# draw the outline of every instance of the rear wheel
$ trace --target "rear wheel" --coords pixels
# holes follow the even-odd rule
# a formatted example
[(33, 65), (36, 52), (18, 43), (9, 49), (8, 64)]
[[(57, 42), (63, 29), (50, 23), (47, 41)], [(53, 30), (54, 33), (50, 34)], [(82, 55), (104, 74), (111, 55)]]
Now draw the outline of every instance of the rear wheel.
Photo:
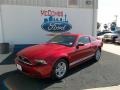
[(53, 71), (52, 79), (60, 79), (64, 78), (68, 70), (68, 64), (66, 60), (62, 59), (61, 59), (57, 62), (56, 63), (54, 66)]
[(94, 57), (95, 61), (99, 61), (101, 58), (101, 50), (99, 48), (96, 52)]

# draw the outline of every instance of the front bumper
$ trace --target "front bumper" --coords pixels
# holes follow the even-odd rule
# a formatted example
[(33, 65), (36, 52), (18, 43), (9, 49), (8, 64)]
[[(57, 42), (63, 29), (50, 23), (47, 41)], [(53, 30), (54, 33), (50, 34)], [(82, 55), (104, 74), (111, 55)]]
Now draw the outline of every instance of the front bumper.
[(16, 66), (18, 70), (31, 77), (36, 78), (47, 78), (51, 76), (52, 68), (52, 66), (50, 65), (34, 66), (35, 65), (31, 66), (33, 65), (29, 65), (19, 62), (16, 58), (15, 60)]
[(103, 40), (107, 40), (112, 41), (114, 39), (110, 38), (103, 38)]

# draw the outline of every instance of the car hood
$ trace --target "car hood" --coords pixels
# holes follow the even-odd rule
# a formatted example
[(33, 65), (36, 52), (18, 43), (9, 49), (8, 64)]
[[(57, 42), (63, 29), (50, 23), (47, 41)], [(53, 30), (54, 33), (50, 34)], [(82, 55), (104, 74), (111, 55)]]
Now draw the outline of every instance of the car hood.
[(23, 56), (28, 58), (31, 59), (39, 59), (37, 58), (43, 59), (50, 55), (51, 55), (58, 52), (59, 50), (59, 52), (64, 50), (64, 51), (70, 47), (68, 47), (63, 45), (55, 44), (47, 43), (45, 44), (37, 45), (29, 47), (24, 49), (17, 53), (19, 54), (16, 55), (21, 56)]
[(104, 36), (107, 35), (112, 36), (116, 36), (118, 34), (112, 33), (106, 33), (108, 34), (104, 34)]

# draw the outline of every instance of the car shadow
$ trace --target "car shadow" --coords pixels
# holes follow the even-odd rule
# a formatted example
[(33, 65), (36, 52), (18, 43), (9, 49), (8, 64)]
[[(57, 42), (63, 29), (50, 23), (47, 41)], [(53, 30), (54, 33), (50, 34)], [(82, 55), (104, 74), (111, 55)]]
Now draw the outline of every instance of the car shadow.
[(69, 70), (68, 75), (65, 76), (69, 76), (80, 71), (81, 70), (86, 68), (96, 63), (96, 62), (98, 62), (93, 59), (92, 59), (88, 61), (87, 61), (76, 66)]
[(2, 74), (1, 76), (0, 74), (0, 90), (43, 90), (48, 87), (49, 87), (54, 84), (61, 83), (62, 83), (64, 79), (74, 74), (85, 68), (86, 68), (95, 63), (95, 61), (93, 60), (89, 60), (91, 61), (88, 61), (84, 63), (69, 70), (69, 71), (65, 78), (63, 79), (58, 81), (54, 81), (50, 79), (37, 79), (29, 77), (25, 75), (17, 70), (16, 70)]
[(115, 44), (113, 45), (120, 46), (120, 43), (113, 43)]

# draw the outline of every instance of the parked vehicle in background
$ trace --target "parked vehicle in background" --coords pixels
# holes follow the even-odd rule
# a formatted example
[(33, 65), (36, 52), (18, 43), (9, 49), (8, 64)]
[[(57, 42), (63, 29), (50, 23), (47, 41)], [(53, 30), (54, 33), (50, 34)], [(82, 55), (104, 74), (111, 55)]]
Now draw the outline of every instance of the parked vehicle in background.
[(97, 33), (97, 37), (103, 40), (104, 36), (104, 34), (108, 33), (112, 33), (112, 31), (106, 30), (102, 30), (104, 31), (100, 31)]
[(104, 31), (97, 31), (97, 36), (101, 36), (107, 33), (111, 33), (113, 31), (106, 30), (102, 30)]
[(120, 44), (120, 35), (119, 37), (115, 39), (115, 43)]
[(91, 36), (79, 34), (62, 34), (56, 36), (44, 44), (37, 45), (23, 49), (23, 50), (17, 53), (17, 56), (15, 60), (16, 65), (18, 70), (19, 70), (25, 74), (30, 76), (33, 77), (44, 78), (51, 77), (55, 79), (62, 79), (66, 74), (68, 70), (69, 69), (81, 63), (91, 59), (92, 58), (97, 61), (100, 60), (101, 54), (101, 48), (103, 45), (102, 41)]
[(120, 35), (120, 30), (116, 30), (118, 31), (115, 31), (111, 33), (104, 34), (103, 41), (110, 41), (114, 43), (116, 38), (118, 38)]

